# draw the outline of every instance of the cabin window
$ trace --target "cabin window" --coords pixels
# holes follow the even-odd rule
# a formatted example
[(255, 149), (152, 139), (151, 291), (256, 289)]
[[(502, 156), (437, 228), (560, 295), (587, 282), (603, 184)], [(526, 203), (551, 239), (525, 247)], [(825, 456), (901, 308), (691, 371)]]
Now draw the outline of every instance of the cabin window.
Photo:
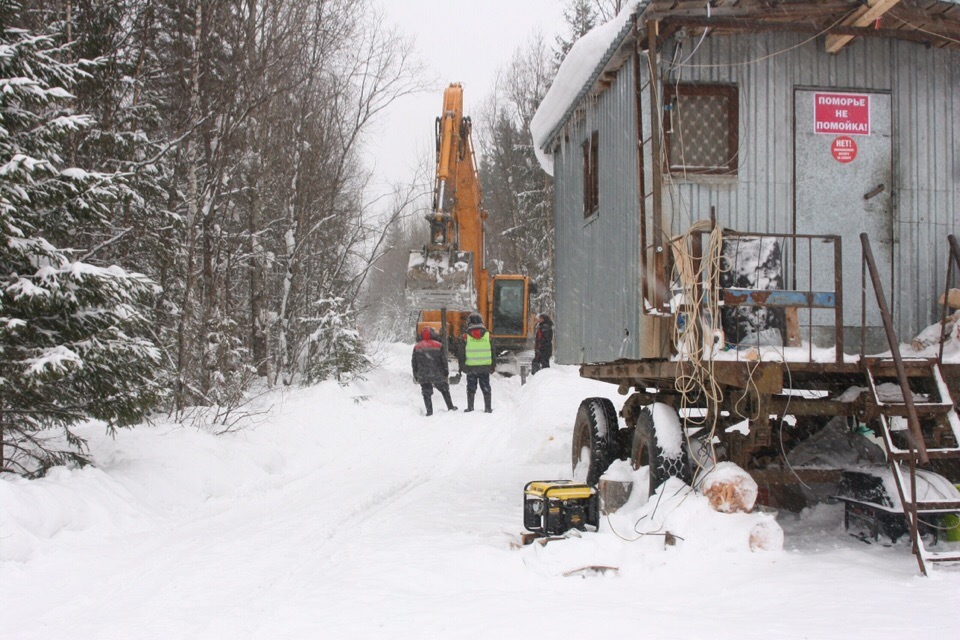
[(738, 168), (738, 91), (737, 86), (701, 84), (676, 84), (665, 86), (664, 130), (667, 155), (667, 171), (673, 174), (693, 174), (736, 175)]
[(598, 131), (593, 131), (589, 138), (582, 143), (583, 160), (583, 191), (584, 217), (588, 217), (598, 212), (599, 204), (599, 165), (598, 161), (599, 145), (599, 138)]
[(525, 310), (524, 305), (524, 280), (505, 280), (495, 279), (494, 284), (492, 332), (499, 336), (510, 335), (523, 335)]

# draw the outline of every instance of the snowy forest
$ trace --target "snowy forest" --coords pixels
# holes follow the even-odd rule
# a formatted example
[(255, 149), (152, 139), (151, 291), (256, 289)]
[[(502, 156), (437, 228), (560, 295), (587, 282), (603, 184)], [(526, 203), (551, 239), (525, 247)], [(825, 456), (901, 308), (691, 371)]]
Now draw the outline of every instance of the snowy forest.
[[(266, 389), (363, 374), (369, 340), (411, 338), (402, 285), (407, 253), (422, 242), (423, 218), (432, 194), (432, 164), (386, 195), (373, 190), (363, 147), (372, 124), (392, 102), (409, 93), (436, 90), (409, 38), (388, 26), (374, 0), (17, 0), (0, 2), (0, 278), (0, 471), (36, 477), (55, 464), (84, 463), (84, 441), (71, 429), (83, 420), (102, 420), (109, 430), (137, 424), (160, 412), (180, 420), (201, 419), (226, 431), (251, 396)], [(489, 233), (496, 236), (487, 259), (498, 267), (529, 275), (541, 283), (536, 307), (552, 311), (550, 179), (537, 167), (527, 127), (567, 48), (594, 24), (615, 15), (619, 2), (567, 0), (564, 4), (569, 30), (560, 36), (537, 34), (503, 66), (475, 122)]]

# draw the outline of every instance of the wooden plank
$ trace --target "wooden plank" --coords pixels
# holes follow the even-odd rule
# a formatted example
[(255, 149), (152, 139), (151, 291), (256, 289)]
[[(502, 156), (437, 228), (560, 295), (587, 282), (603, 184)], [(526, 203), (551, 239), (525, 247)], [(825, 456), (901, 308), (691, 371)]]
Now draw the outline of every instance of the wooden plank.
[(787, 307), (785, 310), (786, 332), (786, 346), (791, 347), (800, 347), (802, 344), (802, 339), (797, 307)]
[[(797, 390), (825, 391), (832, 394), (854, 385), (866, 386), (864, 364), (857, 362), (820, 363), (816, 362), (756, 362), (721, 360), (712, 362), (716, 381), (743, 389), (749, 384), (756, 384), (762, 393), (781, 394), (785, 372), (789, 367), (790, 388)], [(588, 363), (580, 366), (580, 375), (585, 378), (621, 385), (621, 392), (627, 394), (631, 387), (636, 389), (655, 388), (661, 393), (672, 393), (677, 376), (694, 374), (692, 362), (661, 359), (641, 359), (637, 360), (622, 360), (604, 363)], [(822, 404), (824, 409), (846, 415), (858, 403), (836, 403), (826, 398), (817, 399), (792, 397), (790, 413), (800, 410), (807, 415), (819, 415), (817, 406)], [(960, 363), (945, 363), (939, 366), (952, 395), (960, 395)], [(778, 403), (786, 403), (786, 397), (774, 399), (773, 414), (778, 412)]]
[[(898, 3), (901, 0), (867, 0), (866, 4), (857, 9), (848, 19), (844, 20), (841, 24), (847, 26), (865, 27), (873, 23)], [(845, 35), (830, 35), (826, 37), (825, 50), (829, 53), (836, 53), (854, 38), (853, 36)]]
[[(787, 5), (780, 5), (775, 13), (766, 8), (752, 6), (748, 7), (742, 6), (712, 7), (709, 12), (709, 18), (715, 19), (734, 18), (751, 21), (755, 23), (788, 22), (803, 20), (836, 18), (850, 9), (851, 4), (842, 0), (822, 3)], [(708, 13), (702, 3), (693, 7), (675, 8), (665, 11), (654, 6), (645, 13), (645, 18), (659, 20), (665, 22), (687, 17), (708, 18)]]
[(717, 381), (723, 384), (743, 389), (756, 389), (759, 393), (776, 394), (783, 392), (783, 370), (778, 363), (766, 363), (732, 362), (718, 361), (713, 363), (714, 375)]
[[(682, 27), (689, 29), (711, 28), (711, 33), (717, 33), (719, 29), (726, 33), (746, 33), (779, 32), (820, 34), (825, 32), (829, 34), (853, 37), (894, 38), (930, 45), (939, 38), (950, 38), (946, 33), (929, 32), (922, 30), (913, 30), (912, 25), (898, 28), (885, 27), (881, 28), (868, 27), (840, 26), (825, 27), (817, 22), (807, 22), (793, 21), (789, 22), (773, 21), (763, 19), (711, 18), (697, 17), (665, 17), (661, 24), (667, 29), (676, 30)], [(946, 31), (945, 27), (939, 31)]]
[(810, 398), (777, 396), (771, 399), (769, 405), (771, 413), (782, 415), (786, 414), (800, 416), (853, 416), (862, 414), (865, 403), (861, 400), (854, 402), (844, 402), (822, 398)]
[(668, 283), (663, 216), (663, 151), (661, 147), (663, 118), (662, 93), (663, 88), (660, 81), (658, 61), (659, 53), (659, 23), (655, 21), (648, 21), (646, 27), (648, 47), (648, 57), (650, 84), (651, 138), (652, 208), (652, 243), (654, 247), (654, 285), (653, 298), (650, 302), (655, 309), (663, 310), (668, 302), (664, 299)]

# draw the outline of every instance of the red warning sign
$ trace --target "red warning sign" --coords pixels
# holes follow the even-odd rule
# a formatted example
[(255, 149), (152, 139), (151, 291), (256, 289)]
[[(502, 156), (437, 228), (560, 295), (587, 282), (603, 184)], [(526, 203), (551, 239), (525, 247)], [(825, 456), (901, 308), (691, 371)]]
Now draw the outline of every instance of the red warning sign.
[(856, 143), (853, 139), (847, 136), (840, 136), (834, 140), (831, 146), (831, 151), (833, 156), (838, 162), (845, 163), (849, 163), (855, 159), (858, 151)]
[(818, 92), (814, 94), (815, 108), (815, 134), (827, 134), (870, 135), (870, 96), (866, 94), (822, 93)]

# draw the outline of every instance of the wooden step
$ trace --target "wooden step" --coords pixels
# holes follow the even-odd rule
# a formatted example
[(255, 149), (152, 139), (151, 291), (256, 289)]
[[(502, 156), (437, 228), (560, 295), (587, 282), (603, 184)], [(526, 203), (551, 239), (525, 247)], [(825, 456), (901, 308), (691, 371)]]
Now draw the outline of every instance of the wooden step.
[[(931, 459), (955, 459), (960, 458), (960, 448), (926, 448), (927, 455)], [(905, 462), (917, 456), (906, 449), (894, 448), (888, 451), (888, 456), (899, 462)]]
[[(902, 362), (905, 373), (909, 378), (927, 377), (931, 375), (931, 369), (937, 365), (936, 360), (924, 358), (913, 359), (903, 358)], [(894, 361), (890, 359), (865, 358), (863, 362), (865, 369), (876, 377), (893, 378), (897, 378), (897, 373)]]
[(943, 551), (933, 552), (926, 550), (922, 552), (924, 562), (960, 562), (960, 550)]
[[(927, 402), (911, 395), (918, 417), (945, 415), (954, 409), (954, 403), (937, 362), (925, 359), (920, 360), (903, 360), (903, 367), (907, 380), (926, 379), (931, 382), (937, 397), (935, 401)], [(892, 360), (874, 360), (865, 363), (869, 386), (874, 404), (886, 415), (908, 416), (904, 399), (893, 401), (880, 399), (876, 379), (880, 377), (897, 379), (896, 369)], [(894, 383), (899, 387), (899, 382)]]
[[(909, 450), (896, 446), (893, 441), (891, 435), (892, 431), (887, 421), (887, 416), (881, 415), (880, 421), (881, 427), (880, 436), (884, 442), (889, 458), (898, 462), (905, 462), (916, 456), (916, 451), (912, 455)], [(960, 447), (925, 447), (928, 458), (935, 459), (951, 459), (960, 458)], [(950, 411), (947, 415), (948, 424), (956, 442), (960, 442), (960, 426), (956, 411)]]

